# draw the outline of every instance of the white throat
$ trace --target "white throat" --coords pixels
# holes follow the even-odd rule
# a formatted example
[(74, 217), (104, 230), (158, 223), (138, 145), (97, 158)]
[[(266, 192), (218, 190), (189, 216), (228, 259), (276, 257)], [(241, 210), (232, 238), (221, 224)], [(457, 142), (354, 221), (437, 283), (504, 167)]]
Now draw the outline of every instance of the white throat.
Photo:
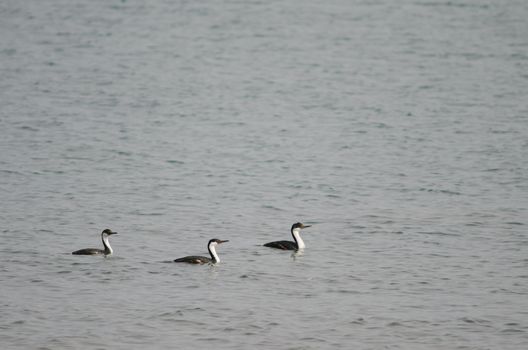
[(103, 233), (102, 238), (105, 249), (105, 254), (108, 255), (112, 254), (113, 252), (113, 250), (110, 245), (109, 240), (109, 236)]
[(220, 262), (220, 260), (217, 253), (215, 248), (217, 244), (216, 242), (209, 244), (209, 250), (212, 257), (215, 262)]
[(294, 238), (297, 243), (298, 249), (303, 249), (305, 248), (305, 244), (300, 235), (301, 228), (296, 228), (292, 230), (292, 234)]

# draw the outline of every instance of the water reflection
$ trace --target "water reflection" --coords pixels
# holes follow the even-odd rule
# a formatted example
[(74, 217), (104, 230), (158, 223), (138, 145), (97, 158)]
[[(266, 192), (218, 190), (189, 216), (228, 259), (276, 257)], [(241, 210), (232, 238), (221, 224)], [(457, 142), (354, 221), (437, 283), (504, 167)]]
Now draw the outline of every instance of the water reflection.
[(304, 254), (304, 249), (297, 249), (299, 250), (295, 250), (291, 255), (291, 257), (294, 261), (295, 260), (298, 258), (302, 257)]

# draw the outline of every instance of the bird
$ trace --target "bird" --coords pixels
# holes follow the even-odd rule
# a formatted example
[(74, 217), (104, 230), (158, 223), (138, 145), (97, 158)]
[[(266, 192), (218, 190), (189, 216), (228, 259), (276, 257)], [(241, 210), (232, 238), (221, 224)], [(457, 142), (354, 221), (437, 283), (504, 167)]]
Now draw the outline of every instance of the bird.
[(291, 233), (293, 237), (294, 241), (277, 241), (271, 242), (264, 244), (265, 247), (269, 247), (274, 248), (285, 250), (297, 250), (305, 248), (305, 244), (300, 235), (300, 231), (305, 228), (311, 227), (311, 225), (305, 225), (302, 223), (298, 222), (293, 224), (291, 228)]
[(118, 233), (110, 229), (106, 229), (102, 231), (101, 236), (104, 247), (104, 249), (90, 248), (81, 249), (76, 251), (72, 252), (73, 255), (106, 255), (104, 256), (110, 255), (114, 252), (110, 245), (109, 240), (109, 236), (113, 235)]
[(208, 263), (213, 264), (220, 262), (220, 260), (216, 251), (216, 246), (223, 243), (230, 241), (226, 240), (221, 240), (216, 238), (210, 240), (207, 245), (209, 253), (211, 258), (206, 257), (202, 256), (188, 256), (176, 259), (173, 261), (179, 263), (181, 262), (193, 264), (204, 264)]

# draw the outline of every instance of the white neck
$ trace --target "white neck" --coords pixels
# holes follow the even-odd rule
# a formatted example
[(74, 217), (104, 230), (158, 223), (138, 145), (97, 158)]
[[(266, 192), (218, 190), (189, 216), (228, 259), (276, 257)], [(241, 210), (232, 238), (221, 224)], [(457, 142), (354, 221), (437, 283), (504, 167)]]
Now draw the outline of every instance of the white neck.
[(209, 245), (209, 250), (212, 257), (215, 262), (220, 262), (220, 260), (218, 256), (215, 248), (216, 244), (214, 243), (213, 243)]
[(297, 244), (298, 248), (299, 249), (303, 249), (305, 248), (305, 244), (300, 235), (301, 228), (296, 228), (292, 230), (292, 234)]
[(105, 254), (108, 255), (112, 254), (113, 252), (113, 250), (110, 245), (109, 240), (109, 236), (105, 234), (102, 234), (102, 238), (103, 244), (105, 248)]

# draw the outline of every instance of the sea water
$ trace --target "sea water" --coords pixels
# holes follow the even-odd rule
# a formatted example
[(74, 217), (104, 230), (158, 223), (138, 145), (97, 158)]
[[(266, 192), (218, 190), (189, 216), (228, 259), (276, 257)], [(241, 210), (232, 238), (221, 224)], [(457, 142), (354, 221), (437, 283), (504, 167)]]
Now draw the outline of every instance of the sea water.
[[(431, 0), (291, 1), (50, 0), (46, 1), (3, 1), (0, 10), (0, 343), (2, 349), (338, 349), (526, 349), (528, 335), (528, 1)], [(230, 240), (217, 248), (222, 261), (216, 266), (174, 264), (172, 260), (187, 255), (207, 255), (207, 241), (212, 238)], [(265, 242), (291, 239), (290, 226), (299, 221), (313, 226), (301, 232), (307, 249), (296, 253), (262, 247)], [(86, 247), (102, 248), (100, 232), (107, 227), (120, 233), (111, 237), (113, 256), (73, 256), (70, 252)]]

